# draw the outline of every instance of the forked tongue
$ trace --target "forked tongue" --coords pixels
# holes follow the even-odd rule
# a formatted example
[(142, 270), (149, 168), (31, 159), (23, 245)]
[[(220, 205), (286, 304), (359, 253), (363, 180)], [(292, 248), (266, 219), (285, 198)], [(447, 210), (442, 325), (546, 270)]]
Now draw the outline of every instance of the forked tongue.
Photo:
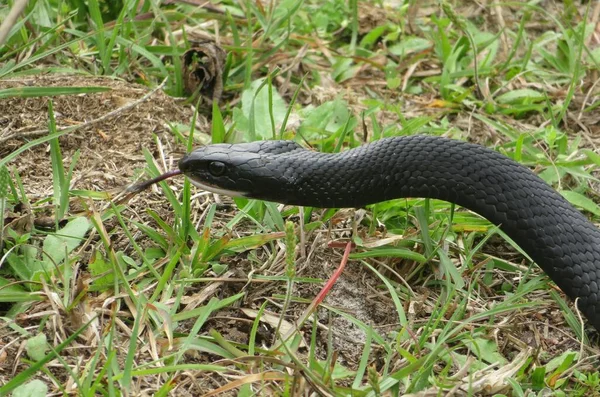
[(156, 183), (160, 182), (174, 176), (182, 174), (182, 170), (176, 169), (164, 173), (156, 177), (149, 180), (140, 182), (132, 185), (126, 188), (125, 192), (136, 194), (146, 189), (152, 185)]
[(116, 204), (120, 205), (129, 201), (133, 197), (142, 191), (146, 189), (152, 185), (174, 176), (182, 174), (181, 170), (175, 169), (176, 170), (169, 171), (149, 180), (140, 182), (129, 186), (124, 189), (122, 189), (114, 199)]

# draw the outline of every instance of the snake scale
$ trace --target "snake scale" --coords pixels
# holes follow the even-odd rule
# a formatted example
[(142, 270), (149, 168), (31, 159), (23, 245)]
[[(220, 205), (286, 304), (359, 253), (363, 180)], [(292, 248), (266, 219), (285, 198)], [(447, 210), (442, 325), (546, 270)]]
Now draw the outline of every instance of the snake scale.
[(600, 331), (600, 230), (556, 191), (526, 167), (497, 152), (479, 145), (435, 136), (414, 135), (381, 139), (369, 144), (335, 154), (320, 153), (305, 149), (293, 141), (262, 141), (249, 143), (208, 145), (195, 150), (180, 160), (179, 169), (196, 185), (204, 189), (233, 196), (242, 196), (293, 205), (334, 208), (359, 207), (392, 199), (409, 197), (440, 199), (457, 204), (479, 214), (498, 226), (532, 258), (571, 299), (578, 299), (578, 307), (596, 329)]

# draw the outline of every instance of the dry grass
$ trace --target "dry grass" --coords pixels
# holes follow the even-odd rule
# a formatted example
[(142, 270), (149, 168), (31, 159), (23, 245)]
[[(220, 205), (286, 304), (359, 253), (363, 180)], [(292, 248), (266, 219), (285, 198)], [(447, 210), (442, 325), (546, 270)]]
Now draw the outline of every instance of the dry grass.
[[(477, 142), (514, 156), (521, 138), (521, 159), (556, 187), (573, 190), (599, 204), (597, 177), (599, 163), (585, 148), (599, 155), (598, 69), (587, 53), (598, 53), (600, 29), (587, 35), (580, 65), (564, 66), (580, 75), (571, 75), (542, 57), (542, 49), (554, 55), (566, 34), (586, 18), (591, 27), (598, 26), (600, 6), (570, 10), (561, 2), (543, 0), (529, 10), (518, 4), (454, 2), (450, 16), (433, 2), (360, 3), (355, 20), (347, 2), (331, 1), (319, 5), (308, 1), (290, 15), (269, 3), (226, 3), (208, 7), (177, 4), (173, 10), (153, 8), (125, 16), (115, 51), (102, 49), (95, 40), (100, 22), (89, 12), (90, 27), (74, 19), (64, 24), (91, 37), (59, 34), (45, 44), (43, 31), (30, 26), (26, 42), (13, 34), (0, 59), (28, 64), (20, 69), (0, 69), (0, 89), (27, 87), (109, 87), (111, 91), (52, 97), (57, 129), (92, 121), (143, 97), (150, 89), (133, 82), (157, 86), (168, 74), (167, 93), (158, 91), (132, 108), (58, 138), (66, 169), (80, 150), (70, 183), (67, 217), (56, 220), (56, 174), (51, 142), (30, 143), (48, 134), (48, 96), (26, 97), (22, 92), (0, 100), (0, 155), (12, 176), (3, 217), (6, 238), (0, 276), (29, 298), (17, 304), (0, 294), (0, 385), (41, 380), (52, 394), (102, 395), (353, 395), (407, 394), (416, 396), (485, 394), (530, 395), (546, 390), (557, 395), (592, 395), (600, 393), (595, 334), (581, 332), (576, 311), (557, 288), (513, 246), (476, 215), (460, 210), (450, 223), (451, 208), (445, 203), (410, 200), (381, 204), (365, 210), (311, 211), (305, 216), (296, 208), (236, 201), (191, 189), (182, 178), (140, 194), (123, 206), (111, 207), (110, 200), (122, 187), (146, 175), (173, 168), (186, 147), (193, 122), (196, 145), (214, 141), (214, 114), (205, 100), (199, 104), (179, 97), (177, 57), (187, 38), (213, 39), (230, 54), (220, 106), (229, 140), (247, 140), (271, 133), (243, 127), (244, 97), (252, 82), (271, 74), (273, 100), (289, 105), (298, 93), (283, 137), (301, 136), (319, 150), (333, 150), (348, 117), (350, 129), (344, 148), (372, 140), (379, 130), (386, 134), (428, 133)], [(25, 246), (42, 247), (48, 236), (77, 216), (91, 220), (90, 228), (64, 264), (57, 263), (36, 279), (26, 279), (7, 261), (10, 254), (24, 257)], [(425, 263), (403, 256), (351, 259), (320, 308), (299, 328), (296, 323), (344, 258), (342, 248), (351, 239), (359, 253), (381, 246), (403, 248), (431, 259)], [(468, 38), (459, 23), (466, 20), (481, 49), (476, 57), (481, 61), (496, 50), (494, 61), (480, 67), (476, 81)], [(463, 54), (450, 71), (451, 57), (443, 61), (437, 28), (446, 33), (454, 55), (458, 41), (464, 44)], [(427, 253), (427, 238), (443, 250), (464, 286), (444, 273), (445, 258)], [(544, 97), (502, 102), (502, 95), (527, 89)], [(397, 47), (416, 38), (434, 44), (400, 53)], [(285, 238), (285, 221), (296, 224), (297, 246)], [(63, 20), (51, 1), (53, 33)], [(34, 342), (41, 333), (60, 356)], [(49, 355), (45, 364), (35, 368), (36, 350)], [(378, 29), (386, 29), (372, 44), (364, 38)], [(41, 73), (60, 65), (71, 73)], [(356, 22), (358, 42), (352, 49), (352, 23)], [(557, 167), (556, 161), (579, 160), (579, 164)], [(337, 103), (321, 115), (311, 109)], [(561, 149), (560, 139), (581, 144)], [(52, 52), (69, 39), (76, 45)], [(254, 110), (269, 109), (268, 102), (258, 102)], [(281, 336), (287, 333), (292, 337), (282, 348)], [(137, 40), (150, 56), (131, 45)], [(112, 33), (110, 21), (104, 21), (109, 38)], [(547, 45), (535, 45), (551, 33)], [(580, 42), (571, 36), (575, 53)], [(29, 145), (17, 158), (9, 156)], [(32, 5), (25, 12), (36, 19)], [(591, 206), (586, 213), (597, 222)], [(119, 78), (101, 77), (103, 71)], [(226, 4), (234, 16), (223, 13)], [(153, 30), (144, 21), (157, 23)]]

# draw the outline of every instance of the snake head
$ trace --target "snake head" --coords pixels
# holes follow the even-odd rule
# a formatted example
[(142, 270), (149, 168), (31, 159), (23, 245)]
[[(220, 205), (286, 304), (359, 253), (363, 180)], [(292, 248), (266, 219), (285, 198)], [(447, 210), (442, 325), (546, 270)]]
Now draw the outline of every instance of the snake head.
[(234, 144), (217, 144), (201, 147), (189, 153), (180, 160), (178, 166), (182, 173), (186, 175), (194, 185), (204, 190), (233, 197), (245, 197), (269, 200), (268, 193), (276, 190), (281, 184), (281, 180), (275, 179), (276, 172), (268, 154), (274, 150), (275, 141)]

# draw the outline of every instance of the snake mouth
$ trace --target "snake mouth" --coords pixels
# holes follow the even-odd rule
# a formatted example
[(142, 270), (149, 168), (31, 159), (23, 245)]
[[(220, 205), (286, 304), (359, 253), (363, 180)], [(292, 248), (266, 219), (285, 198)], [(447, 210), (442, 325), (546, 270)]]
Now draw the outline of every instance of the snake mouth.
[(218, 194), (225, 195), (232, 197), (244, 197), (247, 195), (243, 192), (239, 191), (235, 191), (221, 188), (217, 186), (209, 184), (203, 181), (198, 181), (192, 176), (186, 175), (192, 184), (197, 187), (203, 190)]

